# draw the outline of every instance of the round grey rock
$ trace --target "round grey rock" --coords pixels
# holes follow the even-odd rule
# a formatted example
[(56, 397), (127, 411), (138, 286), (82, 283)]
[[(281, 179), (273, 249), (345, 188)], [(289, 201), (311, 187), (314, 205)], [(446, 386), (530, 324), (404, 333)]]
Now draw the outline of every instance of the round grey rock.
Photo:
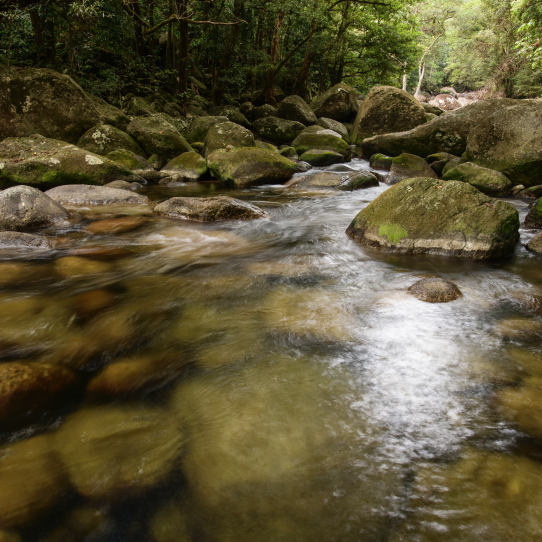
[(458, 298), (462, 295), (460, 291), (455, 284), (444, 279), (436, 277), (431, 277), (420, 280), (410, 287), (408, 288), (408, 292), (419, 300), (432, 303), (443, 303), (452, 301)]
[(132, 193), (124, 189), (111, 188), (103, 186), (83, 185), (66, 185), (54, 188), (46, 192), (47, 196), (60, 203), (72, 205), (97, 205), (120, 204), (135, 204), (144, 205), (149, 203), (149, 199), (145, 196)]

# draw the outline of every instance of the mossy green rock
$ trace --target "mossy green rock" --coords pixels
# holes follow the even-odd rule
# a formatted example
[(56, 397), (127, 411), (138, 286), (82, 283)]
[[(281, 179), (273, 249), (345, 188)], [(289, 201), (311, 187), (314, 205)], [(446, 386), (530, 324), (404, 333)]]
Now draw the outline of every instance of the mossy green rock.
[(250, 128), (250, 123), (242, 113), (235, 107), (226, 105), (212, 108), (208, 110), (209, 115), (218, 116), (222, 116), (226, 117), (229, 121), (233, 122), (246, 128)]
[(117, 149), (124, 149), (132, 152), (140, 156), (144, 156), (144, 151), (134, 139), (124, 132), (112, 126), (104, 124), (100, 124), (85, 132), (77, 144), (81, 148), (99, 155), (107, 155), (108, 153)]
[(65, 142), (52, 139), (45, 139), (41, 138), (8, 138), (0, 142), (0, 187), (5, 188), (16, 185), (23, 184), (37, 187), (44, 190), (57, 186), (68, 184), (90, 184), (103, 185), (114, 180), (136, 180), (132, 171), (118, 163)]
[(425, 113), (425, 118), (426, 122), (430, 122), (438, 117), (436, 115), (432, 113)]
[(481, 167), (471, 162), (466, 162), (455, 167), (442, 176), (444, 180), (455, 180), (465, 182), (470, 184), (485, 194), (491, 196), (504, 196), (510, 194), (513, 184), (504, 174), (497, 171)]
[(205, 117), (197, 117), (193, 119), (186, 133), (186, 138), (190, 143), (201, 142), (205, 141), (205, 139), (210, 128), (214, 125), (229, 121), (226, 116), (207, 116)]
[(270, 117), (261, 118), (253, 122), (253, 126), (259, 135), (277, 144), (283, 144), (292, 142), (305, 128), (305, 126), (299, 122), (295, 121), (286, 120), (276, 117), (268, 116)]
[(525, 226), (532, 228), (542, 228), (542, 198), (539, 198), (533, 205), (527, 215), (525, 219)]
[(508, 203), (491, 199), (469, 184), (456, 181), (443, 181), (427, 178), (405, 179), (384, 192), (357, 215), (347, 230), (347, 234), (367, 246), (400, 253), (415, 254), (425, 253), (447, 255), (465, 258), (484, 259), (498, 257), (512, 252), (518, 239), (519, 217), (517, 210)]
[(323, 117), (318, 120), (316, 124), (321, 127), (325, 129), (329, 129), (334, 131), (340, 134), (343, 139), (349, 144), (350, 144), (349, 130), (347, 128), (343, 123), (327, 118)]
[(437, 161), (448, 160), (450, 160), (458, 157), (446, 152), (439, 152), (430, 155), (426, 157), (427, 164), (431, 164)]
[(536, 234), (529, 242), (527, 245), (527, 249), (532, 252), (539, 253), (537, 254), (542, 254), (542, 232)]
[(256, 140), (255, 143), (255, 147), (260, 148), (266, 149), (277, 153), (279, 152), (277, 147), (273, 144), (262, 141)]
[(341, 183), (339, 187), (341, 190), (350, 191), (378, 186), (379, 186), (379, 182), (375, 175), (374, 175), (368, 171), (360, 171), (347, 176)]
[(442, 175), (445, 175), (447, 172), (461, 164), (462, 164), (468, 161), (464, 158), (455, 157), (448, 160), (446, 164), (444, 166), (442, 170)]
[(291, 159), (298, 159), (297, 150), (293, 147), (289, 146), (281, 149), (279, 152), (280, 155)]
[(102, 123), (116, 127), (120, 130), (125, 131), (131, 120), (118, 108), (110, 104), (103, 99), (86, 92), (86, 95), (93, 103), (101, 117)]
[(371, 89), (358, 111), (350, 136), (352, 143), (359, 144), (366, 138), (376, 135), (409, 130), (425, 122), (425, 111), (421, 104), (410, 94), (400, 89), (389, 86), (376, 86)]
[(167, 160), (170, 160), (179, 155), (185, 152), (189, 152), (193, 150), (181, 134), (175, 129), (173, 125), (157, 117), (137, 117), (127, 126), (127, 132), (142, 148), (148, 156), (156, 154)]
[(300, 156), (300, 160), (308, 163), (313, 166), (318, 167), (323, 167), (344, 162), (344, 157), (340, 154), (332, 151), (324, 150), (310, 150), (305, 152)]
[(245, 147), (255, 147), (255, 142), (253, 134), (245, 128), (235, 123), (229, 121), (222, 123), (213, 125), (209, 130), (205, 139), (204, 148), (204, 156), (207, 158), (214, 150), (225, 149), (228, 147), (236, 148)]
[(348, 144), (342, 138), (340, 134), (331, 130), (322, 128), (318, 126), (308, 127), (296, 137), (292, 144), (299, 156), (310, 150), (327, 150), (341, 154), (345, 160), (349, 160), (351, 156), (351, 150)]
[(186, 118), (179, 118), (179, 116), (172, 116), (168, 114), (164, 113), (159, 113), (154, 116), (170, 124), (180, 133), (185, 132), (190, 123)]
[(178, 181), (181, 180), (190, 182), (199, 180), (208, 171), (207, 162), (201, 155), (195, 152), (187, 152), (171, 160), (161, 171), (168, 173)]
[(106, 158), (115, 162), (133, 171), (140, 170), (148, 170), (152, 169), (151, 164), (144, 158), (130, 151), (123, 149), (117, 149), (106, 154)]
[(391, 168), (393, 162), (393, 158), (379, 153), (378, 153), (371, 156), (369, 160), (371, 168), (379, 169), (389, 171)]
[(298, 122), (306, 126), (314, 125), (317, 121), (317, 117), (305, 101), (304, 99), (296, 95), (290, 95), (280, 102), (278, 109), (277, 116), (283, 119)]
[(369, 157), (376, 153), (382, 153), (392, 156), (396, 156), (404, 152), (424, 157), (437, 152), (444, 151), (460, 157), (466, 149), (468, 134), (473, 128), (500, 109), (517, 104), (518, 100), (496, 98), (479, 101), (443, 115), (429, 123), (425, 123), (405, 132), (377, 135), (363, 140), (361, 144), (364, 157)]
[(0, 139), (10, 137), (25, 137), (34, 134), (41, 134), (46, 137), (58, 139), (70, 143), (76, 143), (84, 132), (101, 122), (100, 114), (93, 103), (79, 86), (69, 77), (48, 69), (27, 68), (17, 69), (0, 66)]
[(357, 95), (354, 88), (344, 83), (339, 83), (328, 90), (314, 100), (309, 105), (310, 108), (318, 118), (323, 117), (330, 118), (342, 122), (349, 122), (352, 117), (357, 113)]
[(502, 172), (516, 185), (521, 184), (528, 187), (540, 184), (540, 179), (542, 175), (542, 103), (538, 100), (526, 100), (515, 106), (501, 109), (481, 122), (469, 133), (466, 154), (466, 158), (476, 164)]
[(257, 120), (262, 119), (268, 117), (277, 117), (278, 109), (269, 104), (264, 104), (257, 107), (253, 107), (252, 116), (253, 120)]
[(209, 155), (207, 161), (209, 169), (214, 177), (227, 186), (232, 187), (245, 187), (264, 184), (282, 184), (292, 177), (296, 170), (295, 163), (279, 154), (265, 149), (251, 148), (238, 148), (229, 150), (218, 150)]
[(132, 96), (124, 105), (124, 109), (128, 115), (132, 116), (137, 117), (145, 115), (152, 115), (159, 112), (143, 98), (135, 96)]
[(438, 178), (438, 176), (423, 158), (407, 153), (402, 154), (393, 158), (390, 170), (385, 180), (386, 184), (392, 185), (398, 183), (404, 179), (417, 177), (434, 178)]

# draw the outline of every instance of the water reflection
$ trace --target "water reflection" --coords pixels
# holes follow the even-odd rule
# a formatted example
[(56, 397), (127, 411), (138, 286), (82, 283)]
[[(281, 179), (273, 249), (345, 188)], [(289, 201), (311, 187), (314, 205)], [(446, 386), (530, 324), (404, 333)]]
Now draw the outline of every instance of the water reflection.
[[(70, 225), (44, 231), (55, 240), (53, 249), (36, 253), (0, 252), (0, 421), (2, 425), (0, 456), (0, 541), (86, 541), (328, 541), (538, 540), (542, 526), (537, 517), (542, 419), (538, 407), (542, 361), (540, 348), (542, 283), (538, 257), (518, 245), (515, 256), (496, 262), (471, 262), (447, 258), (394, 256), (365, 249), (343, 234), (352, 217), (387, 187), (383, 185), (358, 192), (309, 191), (275, 186), (222, 192), (213, 182), (175, 187), (148, 186), (144, 191), (155, 201), (178, 195), (228, 194), (261, 206), (271, 217), (257, 221), (202, 224), (153, 217), (147, 208), (78, 208)], [(436, 275), (455, 282), (464, 295), (450, 304), (426, 304), (408, 295), (406, 289), (421, 277)], [(368, 163), (354, 160), (348, 167), (368, 170)], [(525, 216), (527, 203), (511, 200)], [(524, 244), (533, 234), (522, 230)]]

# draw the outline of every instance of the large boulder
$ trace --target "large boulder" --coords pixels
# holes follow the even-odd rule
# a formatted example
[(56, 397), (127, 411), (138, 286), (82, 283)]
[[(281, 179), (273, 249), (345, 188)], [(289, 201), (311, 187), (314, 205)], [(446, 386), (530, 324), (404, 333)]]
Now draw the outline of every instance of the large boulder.
[(292, 95), (287, 97), (279, 104), (277, 116), (283, 119), (298, 122), (306, 126), (314, 125), (317, 121), (317, 118), (315, 114), (305, 101), (300, 96)]
[(27, 186), (15, 186), (0, 192), (0, 230), (5, 231), (18, 231), (29, 228), (34, 228), (44, 226), (65, 220), (68, 218), (67, 212), (62, 206), (39, 190), (35, 188)]
[(514, 185), (523, 184), (526, 188), (539, 184), (542, 174), (542, 103), (538, 100), (527, 100), (511, 107), (503, 108), (484, 119), (474, 128), (469, 133), (466, 152), (469, 160), (481, 166), (501, 171), (511, 180)]
[(296, 164), (290, 160), (274, 152), (259, 148), (238, 148), (230, 150), (218, 150), (209, 155), (207, 160), (209, 168), (214, 177), (227, 186), (232, 187), (245, 187), (264, 184), (283, 184), (296, 172)]
[(349, 137), (354, 144), (360, 144), (363, 139), (376, 135), (409, 130), (425, 122), (425, 111), (422, 105), (410, 94), (400, 89), (389, 86), (377, 86), (372, 88), (363, 102), (358, 112)]
[(283, 144), (291, 142), (305, 129), (304, 125), (297, 121), (285, 120), (281, 118), (270, 116), (253, 121), (253, 126), (259, 135), (277, 144)]
[(116, 149), (106, 154), (106, 158), (119, 164), (139, 174), (143, 171), (148, 170), (152, 170), (154, 171), (150, 163), (143, 157), (125, 149)]
[(161, 203), (154, 208), (155, 213), (169, 217), (207, 222), (221, 220), (243, 220), (266, 217), (266, 213), (259, 208), (246, 202), (233, 198), (225, 196), (219, 196), (217, 197), (204, 198), (186, 197), (174, 197)]
[(85, 408), (67, 417), (55, 436), (56, 448), (66, 467), (72, 484), (78, 492), (86, 498), (110, 500), (121, 500), (140, 495), (145, 491), (168, 480), (177, 465), (183, 446), (183, 439), (176, 422), (167, 411), (156, 408), (129, 406), (111, 406), (107, 407)]
[(124, 105), (124, 109), (128, 115), (136, 117), (147, 115), (153, 115), (157, 112), (153, 106), (148, 103), (145, 99), (140, 97), (132, 96), (126, 101)]
[(321, 127), (325, 129), (329, 129), (336, 132), (340, 134), (345, 141), (350, 144), (350, 139), (348, 130), (345, 125), (340, 122), (323, 117), (318, 120), (316, 124)]
[(184, 138), (173, 125), (156, 116), (154, 117), (137, 117), (127, 126), (127, 132), (142, 148), (148, 156), (155, 154), (167, 160), (170, 160), (179, 155), (185, 152), (189, 152), (193, 150)]
[(517, 210), (508, 203), (491, 199), (469, 184), (456, 181), (442, 181), (425, 178), (414, 178), (398, 183), (383, 193), (359, 213), (347, 229), (347, 234), (367, 246), (400, 253), (416, 254), (425, 253), (448, 255), (466, 258), (484, 259), (498, 257), (512, 252), (518, 239), (519, 217)]
[(86, 96), (92, 101), (101, 118), (102, 123), (116, 127), (120, 130), (125, 131), (131, 120), (118, 108), (110, 104), (101, 98), (85, 92)]
[(466, 162), (455, 167), (442, 176), (444, 180), (455, 180), (465, 182), (470, 184), (488, 196), (504, 196), (510, 194), (513, 184), (504, 174), (494, 170), (481, 167), (471, 162)]
[(186, 182), (197, 181), (204, 175), (207, 173), (208, 169), (206, 160), (202, 156), (195, 152), (188, 152), (180, 155), (169, 162), (160, 170), (171, 176), (176, 181)]
[(424, 157), (434, 153), (444, 151), (461, 157), (467, 146), (467, 138), (470, 131), (489, 116), (501, 109), (518, 103), (518, 100), (496, 98), (477, 102), (441, 116), (429, 123), (423, 124), (405, 132), (377, 135), (364, 140), (361, 144), (364, 157), (368, 158), (377, 152), (392, 156), (396, 156), (404, 152)]
[(105, 124), (101, 124), (92, 128), (83, 134), (79, 140), (76, 146), (99, 155), (105, 155), (117, 149), (124, 149), (130, 151), (139, 156), (144, 156), (144, 151), (134, 139), (124, 132), (112, 126)]
[(461, 104), (454, 96), (446, 94), (440, 94), (430, 101), (430, 104), (441, 109), (445, 111), (449, 111), (459, 109), (461, 106)]
[(226, 117), (229, 121), (233, 122), (246, 128), (250, 128), (250, 123), (244, 115), (236, 107), (225, 105), (227, 106), (222, 106), (216, 107), (209, 109), (208, 114), (215, 116), (222, 116)]
[(47, 410), (65, 405), (70, 401), (74, 399), (79, 391), (79, 381), (76, 375), (70, 369), (57, 365), (43, 364), (15, 361), (0, 364), (0, 428), (5, 430), (21, 427), (36, 420)]
[(45, 194), (57, 202), (66, 205), (97, 205), (120, 204), (128, 204), (145, 205), (149, 203), (148, 197), (125, 190), (107, 187), (103, 186), (81, 185), (66, 185), (56, 187), (47, 191)]
[(65, 142), (52, 139), (44, 139), (40, 135), (27, 138), (8, 138), (0, 143), (0, 187), (4, 188), (20, 184), (30, 185), (45, 189), (60, 185), (71, 183), (93, 184), (102, 185), (114, 180), (125, 180), (130, 181), (137, 180), (132, 171), (118, 163)]
[(203, 143), (210, 128), (215, 125), (228, 121), (228, 118), (224, 116), (207, 116), (205, 117), (196, 117), (191, 123), (186, 134), (186, 139), (191, 143), (199, 142)]
[(0, 140), (9, 137), (25, 137), (36, 133), (71, 143), (76, 143), (83, 133), (101, 121), (100, 115), (92, 101), (87, 97), (82, 89), (69, 77), (48, 69), (27, 68), (23, 69), (0, 67)]
[(253, 120), (256, 120), (268, 117), (277, 117), (278, 109), (269, 104), (264, 104), (257, 107), (253, 107), (252, 116)]
[(330, 118), (342, 122), (349, 122), (352, 117), (357, 114), (357, 96), (354, 88), (343, 83), (339, 83), (328, 90), (311, 102), (309, 106), (310, 108), (318, 118), (323, 117)]
[(245, 128), (235, 123), (229, 121), (222, 123), (213, 125), (209, 130), (205, 139), (203, 155), (207, 158), (213, 151), (229, 147), (237, 148), (244, 147), (255, 147), (255, 142), (253, 134)]
[(393, 185), (405, 179), (417, 177), (434, 178), (438, 178), (438, 176), (423, 158), (408, 153), (404, 153), (392, 159), (391, 167), (385, 181), (386, 184)]
[(351, 150), (349, 146), (344, 140), (339, 133), (332, 130), (326, 129), (319, 126), (308, 127), (296, 137), (291, 145), (296, 149), (298, 156), (310, 150), (326, 150), (336, 152), (340, 154), (347, 160), (351, 158)]

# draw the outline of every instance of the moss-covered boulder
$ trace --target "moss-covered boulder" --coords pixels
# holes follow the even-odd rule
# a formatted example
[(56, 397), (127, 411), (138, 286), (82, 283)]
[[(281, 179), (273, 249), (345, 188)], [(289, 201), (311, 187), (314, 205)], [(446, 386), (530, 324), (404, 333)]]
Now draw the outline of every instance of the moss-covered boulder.
[(485, 194), (491, 196), (504, 196), (510, 194), (513, 184), (504, 174), (497, 171), (481, 167), (471, 162), (466, 162), (455, 167), (442, 176), (444, 180), (455, 180), (465, 182), (470, 184)]
[(354, 88), (344, 83), (339, 83), (322, 94), (309, 104), (310, 108), (318, 118), (323, 117), (330, 118), (342, 122), (349, 122), (351, 118), (355, 116), (357, 112), (357, 95)]
[(199, 154), (195, 152), (187, 152), (171, 160), (161, 171), (166, 173), (175, 179), (175, 181), (188, 182), (200, 180), (199, 179), (208, 172), (207, 161)]
[(410, 130), (403, 132), (378, 135), (363, 140), (361, 144), (363, 156), (367, 158), (376, 153), (382, 153), (392, 156), (396, 156), (404, 152), (424, 157), (434, 153), (442, 151), (461, 156), (467, 147), (467, 138), (470, 131), (476, 126), (498, 110), (517, 104), (518, 100), (499, 98), (479, 101), (443, 115), (429, 123), (422, 124)]
[(393, 158), (391, 163), (391, 167), (385, 181), (386, 184), (393, 185), (403, 180), (404, 179), (417, 177), (434, 178), (438, 178), (438, 176), (423, 158), (407, 153), (402, 154)]
[(184, 133), (190, 124), (191, 120), (184, 118), (174, 117), (168, 114), (164, 113), (159, 113), (154, 116), (170, 124), (180, 133)]
[(138, 143), (148, 156), (155, 154), (167, 160), (170, 160), (179, 155), (185, 152), (189, 152), (193, 150), (181, 134), (175, 129), (173, 125), (157, 117), (137, 117), (127, 126), (127, 133)]
[(537, 185), (526, 189), (523, 185), (518, 185), (512, 189), (512, 195), (516, 195), (522, 198), (535, 199), (542, 197), (542, 185)]
[(345, 175), (339, 187), (339, 189), (346, 191), (351, 191), (355, 190), (362, 189), (379, 186), (379, 181), (375, 175), (368, 171), (361, 171), (346, 175)]
[(130, 120), (122, 111), (122, 110), (110, 104), (101, 98), (85, 92), (86, 96), (92, 101), (98, 112), (101, 118), (101, 123), (113, 126), (118, 129), (124, 131), (130, 122)]
[(193, 220), (204, 222), (209, 222), (223, 220), (246, 220), (264, 217), (268, 215), (258, 207), (237, 199), (225, 196), (220, 196), (216, 197), (205, 198), (185, 197), (177, 197), (171, 198), (161, 203), (154, 208), (154, 212), (158, 214), (175, 218)]
[(315, 167), (324, 167), (344, 162), (344, 157), (340, 154), (332, 151), (324, 150), (310, 150), (305, 152), (300, 156), (300, 160), (306, 162)]
[(279, 153), (280, 155), (290, 159), (297, 160), (298, 158), (297, 152), (295, 148), (290, 146), (288, 146), (281, 149), (280, 149)]
[(443, 152), (437, 152), (439, 153), (434, 153), (426, 157), (427, 164), (431, 164), (437, 161), (448, 160), (450, 160), (458, 157), (449, 153)]
[(334, 130), (325, 129), (319, 126), (312, 126), (307, 128), (296, 137), (292, 144), (299, 156), (310, 150), (326, 150), (336, 152), (342, 155), (345, 160), (351, 159), (351, 150), (349, 146), (344, 140), (339, 133), (332, 131)]
[(143, 157), (125, 149), (117, 149), (106, 154), (106, 158), (115, 162), (133, 171), (150, 170), (152, 169), (151, 164)]
[(235, 148), (237, 149), (218, 150), (209, 155), (207, 161), (209, 169), (213, 176), (226, 186), (233, 187), (245, 187), (266, 184), (283, 184), (296, 172), (296, 164), (292, 161), (266, 149), (250, 148)]
[(226, 116), (208, 116), (206, 117), (197, 117), (193, 119), (186, 133), (186, 138), (191, 144), (197, 142), (204, 142), (210, 128), (214, 125), (229, 121)]
[(371, 89), (358, 111), (350, 136), (351, 141), (355, 144), (359, 144), (366, 138), (376, 135), (409, 130), (425, 122), (425, 111), (422, 105), (410, 94), (400, 89), (389, 86), (376, 86)]
[(280, 144), (290, 143), (305, 129), (304, 125), (296, 121), (292, 121), (270, 116), (253, 121), (253, 126), (259, 135), (275, 143)]
[(313, 111), (308, 105), (302, 97), (295, 95), (290, 95), (280, 102), (278, 109), (277, 116), (283, 119), (298, 122), (306, 126), (314, 125), (317, 121), (317, 117)]
[(262, 119), (268, 117), (277, 117), (278, 109), (269, 104), (264, 104), (257, 107), (253, 107), (252, 116), (253, 120)]
[(229, 121), (222, 123), (213, 125), (209, 130), (205, 139), (203, 155), (207, 158), (214, 150), (225, 149), (228, 147), (238, 148), (243, 147), (255, 147), (255, 142), (253, 134), (245, 128), (235, 123)]
[(412, 254), (431, 253), (467, 258), (484, 259), (498, 257), (512, 252), (518, 239), (519, 217), (517, 210), (508, 203), (491, 199), (469, 184), (456, 181), (442, 181), (426, 178), (414, 178), (398, 183), (383, 193), (358, 214), (347, 229), (347, 234), (366, 246), (382, 249), (393, 252)]
[(248, 129), (251, 126), (250, 123), (244, 115), (237, 108), (232, 106), (226, 105), (212, 108), (208, 110), (209, 115), (216, 116), (224, 116), (230, 121), (242, 126)]
[(533, 204), (527, 215), (525, 219), (525, 226), (532, 228), (542, 228), (542, 197)]
[(270, 143), (258, 140), (256, 140), (255, 143), (255, 147), (269, 150), (273, 152), (279, 152), (278, 148), (274, 145)]
[(447, 161), (442, 170), (442, 174), (440, 175), (445, 175), (447, 172), (463, 163), (467, 162), (467, 160), (463, 158), (455, 157), (457, 158), (452, 158)]
[(48, 69), (27, 68), (23, 69), (8, 68), (0, 65), (0, 135), (0, 139), (10, 137), (26, 137), (32, 134), (37, 134), (75, 144), (83, 133), (101, 121), (100, 114), (93, 103), (79, 86), (69, 77)]
[(131, 96), (124, 104), (124, 110), (127, 114), (131, 116), (136, 117), (147, 115), (153, 115), (157, 113), (156, 109), (143, 98), (135, 96)]
[(502, 172), (512, 181), (514, 185), (522, 184), (527, 187), (533, 186), (540, 183), (542, 172), (542, 103), (538, 100), (526, 100), (517, 105), (498, 110), (478, 124), (468, 135), (466, 158), (476, 164)]
[(318, 120), (316, 124), (321, 127), (325, 129), (329, 129), (336, 132), (340, 134), (343, 139), (350, 145), (350, 139), (348, 130), (344, 124), (334, 120), (323, 117)]
[(137, 180), (131, 170), (113, 161), (62, 141), (39, 138), (8, 138), (0, 143), (0, 187), (4, 188), (20, 184), (33, 186), (45, 189), (65, 184), (97, 184), (102, 185), (114, 180)]
[(84, 149), (99, 155), (107, 155), (108, 153), (117, 149), (124, 149), (132, 152), (140, 156), (144, 156), (144, 151), (134, 139), (124, 132), (112, 126), (104, 124), (100, 124), (87, 131), (78, 141), (77, 146)]
[(372, 168), (389, 171), (391, 168), (393, 162), (393, 158), (379, 153), (378, 153), (371, 156), (369, 160), (370, 166)]

